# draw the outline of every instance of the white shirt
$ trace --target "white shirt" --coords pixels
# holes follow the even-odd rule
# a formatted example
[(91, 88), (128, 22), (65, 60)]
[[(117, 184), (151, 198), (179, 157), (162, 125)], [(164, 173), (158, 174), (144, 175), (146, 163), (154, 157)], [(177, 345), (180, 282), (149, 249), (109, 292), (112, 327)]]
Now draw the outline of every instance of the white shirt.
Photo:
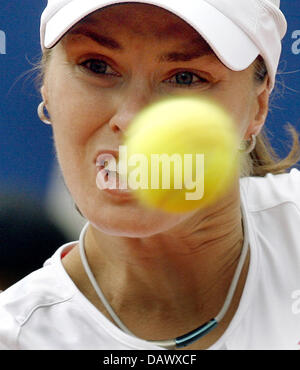
[[(244, 205), (249, 231), (250, 253), (250, 264), (246, 282), (239, 306), (226, 331), (210, 349), (249, 349), (300, 349), (300, 171), (293, 169), (288, 174), (276, 175), (269, 174), (263, 178), (259, 177), (248, 177), (240, 180), (241, 201)], [(92, 305), (77, 288), (66, 272), (61, 261), (61, 253), (76, 244), (72, 242), (63, 246), (45, 263), (44, 267), (34, 272), (0, 294), (0, 349), (103, 349), (153, 350), (161, 348), (125, 334)]]

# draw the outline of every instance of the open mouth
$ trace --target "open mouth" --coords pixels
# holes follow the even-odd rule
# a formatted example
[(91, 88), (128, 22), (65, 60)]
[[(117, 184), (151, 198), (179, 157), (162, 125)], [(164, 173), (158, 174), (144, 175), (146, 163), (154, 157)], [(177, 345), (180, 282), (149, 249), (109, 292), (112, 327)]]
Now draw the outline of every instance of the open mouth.
[(132, 193), (127, 187), (121, 186), (120, 182), (120, 178), (118, 170), (118, 161), (117, 154), (113, 153), (103, 152), (97, 157), (96, 164), (97, 171), (96, 184), (99, 189), (107, 191), (113, 194), (120, 195), (129, 195)]
[(96, 164), (96, 165), (99, 170), (103, 170), (104, 169), (111, 172), (116, 171), (117, 171), (117, 162), (118, 160), (116, 156), (110, 153), (102, 153), (97, 157)]

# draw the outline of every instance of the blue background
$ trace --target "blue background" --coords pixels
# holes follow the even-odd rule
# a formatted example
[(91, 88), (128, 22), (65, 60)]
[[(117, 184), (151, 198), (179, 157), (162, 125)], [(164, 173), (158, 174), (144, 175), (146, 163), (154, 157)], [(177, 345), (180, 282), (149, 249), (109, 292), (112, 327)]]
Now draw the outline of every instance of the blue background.
[[(0, 54), (0, 189), (15, 190), (42, 200), (45, 196), (53, 162), (55, 158), (52, 140), (51, 128), (41, 123), (36, 115), (36, 109), (41, 100), (39, 93), (34, 83), (35, 74), (30, 71), (41, 56), (39, 41), (39, 21), (41, 13), (47, 1), (27, 0), (0, 0), (0, 30), (6, 34), (6, 54)], [(289, 149), (287, 143), (289, 139), (283, 129), (284, 123), (291, 122), (300, 131), (300, 3), (295, 0), (283, 0), (280, 5), (288, 20), (289, 28), (283, 42), (283, 52), (279, 68), (278, 85), (272, 100), (271, 109), (266, 125), (272, 134), (271, 141), (281, 156), (286, 155)]]

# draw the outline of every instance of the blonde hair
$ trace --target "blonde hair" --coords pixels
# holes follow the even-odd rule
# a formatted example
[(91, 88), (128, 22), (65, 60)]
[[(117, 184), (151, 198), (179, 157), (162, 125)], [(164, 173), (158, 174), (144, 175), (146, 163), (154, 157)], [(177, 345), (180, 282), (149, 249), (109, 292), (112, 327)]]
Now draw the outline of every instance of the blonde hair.
[[(242, 154), (241, 158), (240, 177), (256, 176), (262, 177), (271, 172), (273, 175), (287, 173), (293, 167), (299, 166), (300, 156), (300, 143), (299, 134), (293, 125), (287, 123), (284, 127), (285, 132), (292, 138), (292, 145), (290, 145), (290, 150), (288, 154), (285, 158), (280, 158), (273, 147), (269, 139), (269, 134), (271, 134), (265, 124), (258, 136), (255, 148), (250, 154)], [(255, 62), (255, 73), (254, 78), (257, 83), (262, 83), (267, 76), (268, 72), (263, 58), (259, 56)], [(42, 59), (38, 67), (39, 71), (38, 81), (41, 85), (46, 73), (49, 60), (52, 51), (48, 49), (43, 54)]]

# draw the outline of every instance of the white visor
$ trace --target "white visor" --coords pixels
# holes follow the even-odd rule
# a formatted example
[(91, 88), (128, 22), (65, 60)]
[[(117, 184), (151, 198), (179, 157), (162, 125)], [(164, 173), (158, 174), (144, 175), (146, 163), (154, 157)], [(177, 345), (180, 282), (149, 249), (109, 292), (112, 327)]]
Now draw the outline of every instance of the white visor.
[(155, 0), (146, 0), (142, 1), (134, 0), (125, 1), (101, 0), (48, 0), (48, 4), (41, 17), (41, 45), (43, 49), (53, 47), (71, 28), (88, 15), (100, 9), (111, 5), (136, 2), (158, 6), (176, 15), (193, 27), (206, 41), (225, 66), (234, 71), (240, 71), (249, 67), (260, 54), (266, 63), (270, 79), (270, 90), (274, 88), (275, 79), (281, 52), (281, 41), (287, 30), (286, 20), (279, 8), (280, 0)]

